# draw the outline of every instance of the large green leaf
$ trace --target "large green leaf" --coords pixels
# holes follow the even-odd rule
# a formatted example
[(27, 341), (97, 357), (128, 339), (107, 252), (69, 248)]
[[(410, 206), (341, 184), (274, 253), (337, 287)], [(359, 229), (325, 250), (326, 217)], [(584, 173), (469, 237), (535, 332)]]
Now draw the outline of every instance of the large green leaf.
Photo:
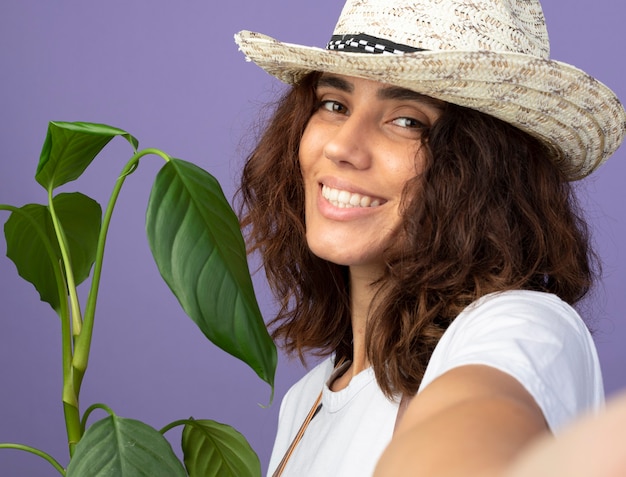
[(261, 475), (261, 471), (259, 459), (243, 435), (230, 426), (210, 420), (198, 420), (185, 426), (182, 436), (182, 444), (185, 466), (190, 477), (255, 477)]
[(136, 151), (138, 143), (134, 137), (123, 130), (102, 124), (79, 122), (49, 122), (47, 134), (42, 150), (35, 178), (46, 190), (51, 190), (59, 186), (76, 179), (80, 176), (106, 144), (115, 136), (121, 136), (127, 139)]
[[(11, 214), (4, 227), (7, 249), (7, 255), (16, 265), (19, 275), (34, 285), (40, 295), (41, 300), (50, 304), (58, 314), (60, 303), (59, 290), (54, 267), (60, 268), (61, 254), (52, 223), (50, 212), (47, 206), (36, 204), (27, 204)], [(100, 205), (88, 196), (76, 192), (60, 194), (53, 198), (53, 205), (65, 234), (72, 264), (72, 268), (76, 284), (80, 284), (88, 277), (95, 258), (102, 213)]]
[(203, 169), (182, 160), (172, 159), (158, 172), (149, 200), (146, 228), (151, 249), (160, 272), (188, 315), (194, 320), (205, 335), (216, 345), (247, 363), (261, 378), (273, 387), (276, 364), (276, 348), (268, 333), (257, 304), (246, 258), (246, 252), (237, 217), (226, 200), (217, 180)]
[(113, 415), (94, 423), (87, 431), (76, 446), (74, 454), (68, 466), (66, 477), (133, 477), (137, 476), (148, 477), (187, 477), (186, 471), (174, 453), (168, 441), (155, 429), (137, 420), (122, 418)]

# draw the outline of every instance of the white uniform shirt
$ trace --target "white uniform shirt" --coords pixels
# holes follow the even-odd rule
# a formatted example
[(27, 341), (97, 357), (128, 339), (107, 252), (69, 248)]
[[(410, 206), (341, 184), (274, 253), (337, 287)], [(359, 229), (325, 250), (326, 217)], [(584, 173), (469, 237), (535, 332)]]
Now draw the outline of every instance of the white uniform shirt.
[[(453, 322), (443, 335), (432, 355), (418, 393), (436, 378), (452, 368), (468, 364), (481, 364), (494, 367), (515, 377), (537, 401), (550, 428), (555, 432), (582, 412), (602, 406), (604, 399), (602, 379), (596, 349), (587, 328), (575, 310), (554, 295), (529, 291), (509, 291), (485, 296), (466, 308)], [(332, 359), (327, 359), (311, 370), (287, 392), (281, 404), (278, 431), (267, 475), (272, 474), (319, 393), (323, 389), (321, 409), (311, 422), (283, 473), (285, 477), (363, 477), (371, 475), (380, 456), (391, 438), (399, 404), (387, 399), (378, 387), (371, 368), (363, 371), (353, 378), (345, 389), (333, 393), (325, 384), (333, 370)]]

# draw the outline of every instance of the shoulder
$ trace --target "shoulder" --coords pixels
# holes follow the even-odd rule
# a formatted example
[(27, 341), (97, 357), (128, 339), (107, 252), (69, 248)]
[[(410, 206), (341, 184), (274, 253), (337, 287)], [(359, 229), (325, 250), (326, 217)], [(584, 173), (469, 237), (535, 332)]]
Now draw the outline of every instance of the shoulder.
[(545, 339), (556, 338), (562, 343), (562, 338), (574, 339), (584, 345), (592, 344), (588, 328), (575, 309), (555, 295), (547, 293), (523, 290), (514, 290), (489, 294), (477, 300), (460, 313), (446, 332), (442, 341), (466, 340), (483, 336), (495, 338), (499, 337), (521, 338), (540, 335)]
[(582, 411), (600, 406), (603, 399), (602, 379), (596, 349), (587, 327), (577, 312), (569, 305), (552, 294), (520, 290), (496, 293), (484, 296), (466, 308), (455, 320), (441, 338), (429, 362), (420, 390), (446, 371), (467, 364), (481, 364), (494, 367), (516, 378), (530, 393), (540, 405), (551, 428), (557, 428)]
[(455, 322), (458, 327), (464, 321), (477, 321), (477, 317), (489, 317), (495, 319), (514, 319), (515, 317), (526, 320), (540, 321), (546, 325), (563, 326), (563, 325), (587, 330), (577, 311), (557, 296), (549, 293), (525, 290), (512, 290), (501, 292), (492, 293), (482, 297), (471, 304), (458, 316)]

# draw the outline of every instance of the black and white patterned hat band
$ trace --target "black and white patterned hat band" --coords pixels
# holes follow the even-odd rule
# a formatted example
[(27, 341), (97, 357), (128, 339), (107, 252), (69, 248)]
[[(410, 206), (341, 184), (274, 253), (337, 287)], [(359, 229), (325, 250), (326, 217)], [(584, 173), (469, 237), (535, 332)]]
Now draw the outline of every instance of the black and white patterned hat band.
[(340, 35), (333, 35), (325, 48), (328, 50), (334, 50), (346, 52), (359, 53), (390, 54), (401, 54), (425, 50), (401, 44), (395, 43), (391, 41), (361, 33), (362, 34)]
[(613, 91), (577, 67), (550, 58), (550, 43), (540, 0), (346, 0), (326, 48), (286, 43), (257, 32), (243, 31), (236, 35), (236, 42), (247, 58), (287, 84), (296, 85), (312, 71), (357, 77), (404, 88), (461, 106), (471, 108), (511, 124), (563, 152), (563, 158), (558, 164), (569, 180), (581, 179), (595, 170), (615, 152), (626, 136), (626, 111)]

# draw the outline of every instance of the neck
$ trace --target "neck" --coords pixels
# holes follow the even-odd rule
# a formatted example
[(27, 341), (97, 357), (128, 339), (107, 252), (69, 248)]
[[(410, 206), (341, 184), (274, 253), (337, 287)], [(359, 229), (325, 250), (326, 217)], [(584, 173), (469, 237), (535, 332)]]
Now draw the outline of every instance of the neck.
[(380, 274), (368, 273), (361, 269), (357, 270), (350, 268), (350, 288), (351, 320), (353, 336), (353, 357), (352, 362), (347, 370), (332, 383), (332, 390), (337, 391), (347, 387), (353, 377), (370, 366), (365, 349), (365, 332), (369, 316), (376, 293), (377, 287), (372, 284)]
[(353, 363), (350, 371), (354, 375), (368, 367), (369, 363), (366, 356), (365, 345), (365, 332), (376, 293), (378, 287), (373, 284), (380, 275), (378, 270), (375, 274), (370, 270), (357, 270), (350, 268), (350, 289), (351, 311), (351, 318), (353, 337)]

